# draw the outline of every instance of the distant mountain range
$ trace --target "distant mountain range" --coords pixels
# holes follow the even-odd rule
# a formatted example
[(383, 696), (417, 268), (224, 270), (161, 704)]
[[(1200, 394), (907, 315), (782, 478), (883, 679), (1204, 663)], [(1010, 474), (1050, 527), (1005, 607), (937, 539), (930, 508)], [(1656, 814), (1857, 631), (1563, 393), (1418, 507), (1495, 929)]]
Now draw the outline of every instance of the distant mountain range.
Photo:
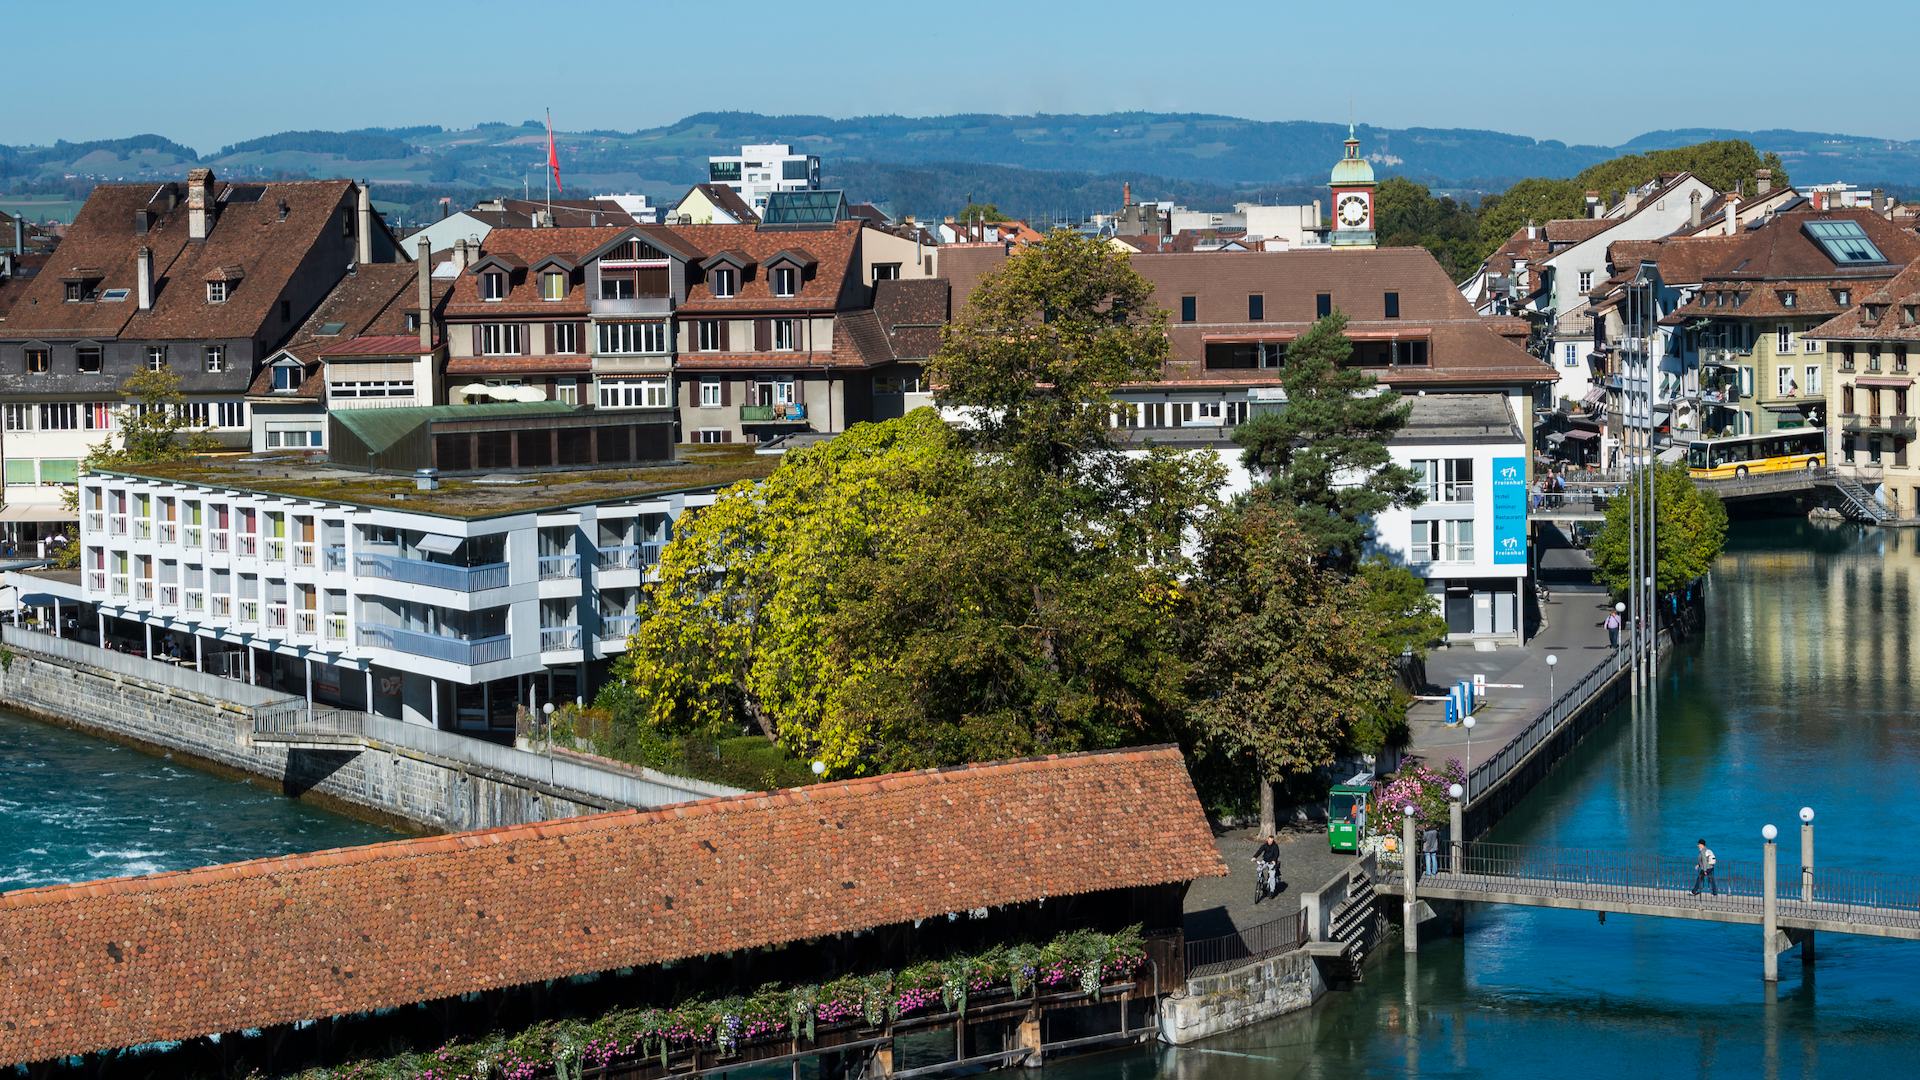
[[(705, 158), (753, 142), (788, 143), (823, 157), (824, 172), (860, 199), (889, 202), (901, 213), (950, 213), (967, 194), (1020, 214), (1076, 213), (1117, 204), (1119, 182), (1132, 179), (1137, 196), (1178, 198), (1197, 208), (1221, 208), (1238, 199), (1278, 201), (1322, 185), (1348, 134), (1345, 125), (1304, 121), (1266, 122), (1204, 114), (874, 116), (846, 119), (730, 113), (700, 113), (668, 126), (635, 131), (559, 132), (563, 179), (573, 191), (644, 191), (665, 197), (705, 178)], [(389, 184), (542, 190), (545, 126), (528, 121), (451, 132), (435, 126), (285, 133), (239, 142), (206, 156), (157, 135), (40, 147), (0, 147), (0, 183), (48, 185), (178, 177), (195, 164), (208, 164), (221, 174), (346, 176)], [(1803, 184), (1840, 180), (1906, 192), (1920, 182), (1920, 143), (1827, 133), (1685, 129), (1650, 132), (1615, 147), (1579, 145), (1469, 129), (1386, 129), (1361, 125), (1357, 132), (1378, 176), (1405, 175), (1438, 189), (1468, 193), (1499, 191), (1524, 176), (1565, 177), (1620, 154), (1737, 137), (1779, 155), (1795, 181)]]

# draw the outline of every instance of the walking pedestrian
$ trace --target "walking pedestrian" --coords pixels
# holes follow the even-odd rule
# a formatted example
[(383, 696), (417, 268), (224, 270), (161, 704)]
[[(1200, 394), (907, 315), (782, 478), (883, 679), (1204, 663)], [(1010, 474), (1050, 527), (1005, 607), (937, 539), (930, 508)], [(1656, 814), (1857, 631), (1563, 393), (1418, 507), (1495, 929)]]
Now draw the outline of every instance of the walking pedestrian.
[(1716, 861), (1715, 855), (1706, 845), (1704, 839), (1699, 839), (1697, 845), (1699, 854), (1698, 858), (1696, 878), (1690, 891), (1692, 895), (1697, 896), (1703, 881), (1713, 895), (1717, 897), (1717, 887), (1714, 876)]
[(1604, 623), (1609, 635), (1610, 645), (1613, 649), (1618, 649), (1620, 641), (1620, 630), (1622, 623), (1621, 617), (1618, 611), (1609, 611)]
[(1439, 833), (1437, 828), (1429, 827), (1423, 832), (1421, 844), (1421, 848), (1424, 855), (1425, 873), (1428, 877), (1437, 873), (1439, 845)]

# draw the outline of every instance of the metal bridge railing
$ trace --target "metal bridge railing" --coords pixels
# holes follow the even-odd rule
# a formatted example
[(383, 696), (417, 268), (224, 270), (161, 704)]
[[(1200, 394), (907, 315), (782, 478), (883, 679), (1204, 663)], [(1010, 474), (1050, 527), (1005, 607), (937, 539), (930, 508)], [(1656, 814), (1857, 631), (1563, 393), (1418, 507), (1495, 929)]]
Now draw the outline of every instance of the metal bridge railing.
[(1217, 974), (1301, 948), (1307, 940), (1307, 923), (1303, 912), (1297, 911), (1263, 923), (1242, 929), (1233, 934), (1185, 943), (1185, 967), (1188, 978)]
[(1521, 763), (1535, 748), (1552, 738), (1562, 725), (1573, 717), (1613, 677), (1631, 664), (1632, 656), (1629, 648), (1614, 650), (1610, 656), (1575, 682), (1530, 723), (1500, 749), (1473, 767), (1468, 774), (1466, 801), (1469, 806)]

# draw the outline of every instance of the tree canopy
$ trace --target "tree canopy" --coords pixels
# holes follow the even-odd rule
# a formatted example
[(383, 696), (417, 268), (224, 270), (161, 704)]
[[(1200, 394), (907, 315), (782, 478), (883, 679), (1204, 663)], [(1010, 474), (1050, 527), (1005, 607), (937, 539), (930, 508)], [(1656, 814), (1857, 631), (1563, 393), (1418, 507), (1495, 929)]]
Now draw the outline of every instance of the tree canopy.
[[(1728, 520), (1724, 505), (1716, 494), (1698, 489), (1681, 465), (1657, 465), (1654, 472), (1655, 548), (1655, 586), (1662, 593), (1676, 591), (1708, 573), (1723, 549)], [(1616, 595), (1624, 594), (1632, 586), (1629, 565), (1631, 539), (1629, 513), (1641, 500), (1637, 487), (1629, 486), (1629, 496), (1615, 500), (1608, 508), (1605, 524), (1590, 549), (1597, 579)]]

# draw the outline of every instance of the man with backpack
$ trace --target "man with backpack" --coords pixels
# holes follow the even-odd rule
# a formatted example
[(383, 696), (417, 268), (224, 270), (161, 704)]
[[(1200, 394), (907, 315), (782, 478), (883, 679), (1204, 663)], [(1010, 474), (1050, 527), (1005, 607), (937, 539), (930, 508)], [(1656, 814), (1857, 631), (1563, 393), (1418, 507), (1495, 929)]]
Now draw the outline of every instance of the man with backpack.
[(1696, 841), (1699, 853), (1696, 878), (1691, 890), (1691, 894), (1697, 896), (1703, 882), (1707, 885), (1713, 896), (1718, 896), (1714, 876), (1716, 861), (1715, 855), (1705, 844), (1704, 838)]

